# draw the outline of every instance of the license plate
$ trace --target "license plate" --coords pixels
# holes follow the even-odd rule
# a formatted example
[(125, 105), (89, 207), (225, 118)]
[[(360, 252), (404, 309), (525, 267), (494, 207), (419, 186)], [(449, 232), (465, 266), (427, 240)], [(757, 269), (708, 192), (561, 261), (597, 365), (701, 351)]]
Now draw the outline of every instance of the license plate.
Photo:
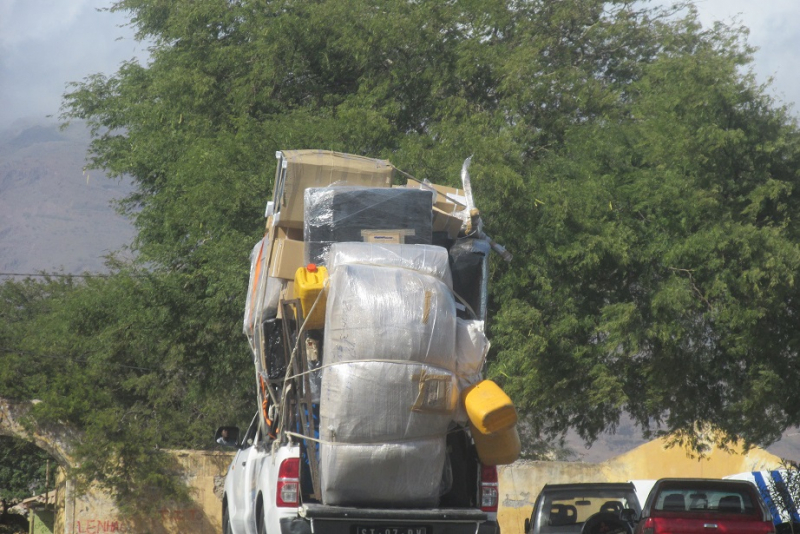
[(355, 534), (429, 534), (429, 529), (425, 526), (373, 526), (357, 525), (355, 528)]

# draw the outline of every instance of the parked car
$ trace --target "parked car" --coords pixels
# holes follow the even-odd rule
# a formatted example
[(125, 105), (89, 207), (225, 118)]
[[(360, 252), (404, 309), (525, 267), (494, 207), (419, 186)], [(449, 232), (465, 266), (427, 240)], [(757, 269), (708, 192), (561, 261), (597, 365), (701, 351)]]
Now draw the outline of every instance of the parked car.
[(764, 503), (755, 485), (747, 481), (714, 479), (660, 479), (654, 485), (645, 503), (641, 518), (636, 527), (635, 534), (663, 534), (667, 533), (696, 534), (775, 534), (775, 529), (771, 515)]
[(525, 534), (630, 534), (633, 530), (633, 525), (641, 510), (633, 483), (582, 483), (578, 484), (546, 484), (537, 498), (530, 518), (525, 520)]

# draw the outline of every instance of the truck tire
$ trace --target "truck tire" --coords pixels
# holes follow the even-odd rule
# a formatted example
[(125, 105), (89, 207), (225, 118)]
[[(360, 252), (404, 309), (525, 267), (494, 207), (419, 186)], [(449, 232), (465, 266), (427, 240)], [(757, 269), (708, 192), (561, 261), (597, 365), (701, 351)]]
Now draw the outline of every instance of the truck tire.
[(260, 495), (259, 497), (256, 509), (256, 534), (268, 534), (265, 526), (265, 520), (263, 506), (263, 502)]
[(222, 522), (222, 534), (233, 534), (232, 528), (230, 522), (229, 512), (228, 510), (227, 503), (224, 503), (223, 507)]

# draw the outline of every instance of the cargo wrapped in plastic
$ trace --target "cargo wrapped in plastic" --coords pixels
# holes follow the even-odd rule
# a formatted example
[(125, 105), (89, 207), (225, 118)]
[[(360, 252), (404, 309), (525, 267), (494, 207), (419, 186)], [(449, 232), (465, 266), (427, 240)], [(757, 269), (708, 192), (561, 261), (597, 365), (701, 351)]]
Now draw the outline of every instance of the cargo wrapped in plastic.
[(414, 361), (439, 367), (455, 372), (455, 303), (449, 288), (437, 278), (407, 269), (361, 265), (340, 265), (330, 276), (330, 285), (326, 310), (323, 361), (327, 364), (347, 361), (378, 360)]
[(266, 274), (265, 267), (266, 256), (269, 254), (269, 240), (264, 236), (253, 248), (250, 256), (251, 264), (249, 282), (246, 297), (245, 309), (243, 327), (243, 331), (248, 337), (252, 337), (254, 332), (254, 323), (256, 311), (257, 291), (259, 287), (262, 273)]
[(469, 320), (458, 318), (456, 324), (456, 372), (460, 388), (464, 389), (481, 381), (482, 377), (481, 373), (490, 345), (489, 341), (484, 332), (484, 321)]
[(438, 505), (441, 481), (445, 462), (446, 438), (442, 436), (428, 439), (409, 441), (365, 444), (355, 444), (323, 442), (320, 447), (320, 475), (323, 504), (336, 505), (389, 507), (429, 507)]
[(330, 246), (337, 242), (360, 242), (430, 244), (432, 237), (432, 193), (427, 191), (399, 188), (326, 187), (305, 189), (305, 219), (304, 234), (306, 263), (313, 263), (327, 266), (327, 257)]
[(404, 268), (434, 276), (446, 284), (448, 288), (452, 288), (452, 277), (450, 272), (448, 251), (442, 247), (431, 245), (352, 242), (333, 243), (328, 254), (327, 266), (330, 271), (343, 264), (355, 264), (397, 267)]
[[(483, 321), (457, 318), (456, 335), (456, 372), (459, 391), (461, 392), (482, 381), (482, 371), (488, 351), (490, 347), (490, 343), (485, 334)], [(457, 423), (466, 424), (469, 420), (464, 403), (460, 402), (453, 417)]]
[(255, 321), (262, 321), (276, 317), (280, 298), (281, 291), (287, 286), (288, 280), (266, 276), (266, 272), (264, 272), (261, 277), (259, 289), (257, 291), (256, 310)]
[(410, 363), (368, 362), (370, 361), (338, 364), (324, 368), (320, 401), (320, 438), (326, 441), (357, 443), (373, 443), (440, 436), (445, 434), (459, 399), (455, 375), (445, 370), (422, 364)]

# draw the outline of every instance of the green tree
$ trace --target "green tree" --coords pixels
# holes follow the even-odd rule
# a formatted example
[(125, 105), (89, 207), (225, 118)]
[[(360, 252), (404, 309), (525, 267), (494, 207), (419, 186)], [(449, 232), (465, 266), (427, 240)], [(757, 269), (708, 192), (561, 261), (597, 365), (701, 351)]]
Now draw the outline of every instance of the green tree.
[[(367, 0), (304, 2), (253, 0), (119, 0), (113, 9), (128, 11), (139, 37), (153, 43), (149, 63), (127, 62), (112, 76), (95, 75), (73, 85), (65, 97), (64, 119), (86, 119), (94, 131), (90, 162), (114, 176), (129, 175), (138, 188), (121, 206), (137, 226), (137, 266), (116, 265), (114, 276), (66, 288), (44, 285), (57, 296), (39, 300), (35, 320), (15, 322), (13, 361), (19, 379), (4, 374), (1, 388), (44, 399), (39, 415), (71, 422), (86, 431), (85, 468), (107, 475), (115, 487), (145, 475), (148, 454), (155, 446), (199, 445), (219, 419), (244, 419), (253, 389), (249, 352), (240, 333), (250, 247), (261, 234), (263, 206), (272, 188), (275, 149), (317, 147), (387, 158), (418, 178), (455, 184), (463, 157), (474, 153), (473, 185), (492, 234), (513, 248), (514, 264), (493, 266), (493, 376), (504, 383), (537, 434), (558, 436), (573, 426), (589, 442), (628, 411), (643, 429), (675, 432), (693, 446), (708, 427), (761, 444), (775, 439), (786, 426), (800, 422), (800, 404), (791, 391), (798, 378), (795, 273), (800, 260), (796, 228), (797, 128), (789, 112), (770, 100), (745, 71), (750, 59), (742, 28), (701, 28), (691, 5), (675, 15), (628, 0), (402, 2)], [(96, 440), (112, 452), (97, 455)]]
[[(10, 505), (32, 496), (46, 491), (48, 463), (48, 455), (33, 444), (19, 439), (6, 436), (0, 436), (0, 501), (6, 505)], [(50, 484), (53, 482), (56, 465), (54, 461), (50, 464), (51, 474)], [(8, 506), (4, 506), (4, 513)]]

